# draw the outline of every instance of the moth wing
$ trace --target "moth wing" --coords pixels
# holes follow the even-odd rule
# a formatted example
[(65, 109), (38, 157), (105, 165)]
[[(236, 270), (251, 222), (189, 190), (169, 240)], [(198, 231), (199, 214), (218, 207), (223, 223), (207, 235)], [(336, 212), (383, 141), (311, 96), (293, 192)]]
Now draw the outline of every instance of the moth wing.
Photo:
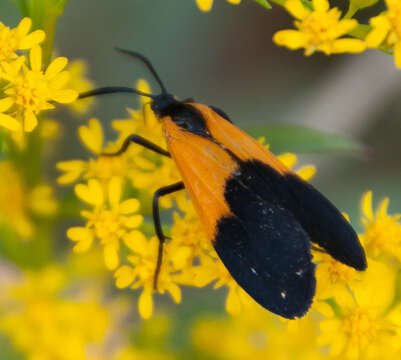
[(291, 213), (283, 207), (263, 199), (239, 182), (235, 175), (240, 171), (239, 164), (227, 152), (218, 145), (209, 140), (181, 130), (171, 121), (166, 120), (163, 124), (169, 151), (177, 165), (187, 191), (203, 225), (219, 256), (233, 277), (248, 294), (268, 310), (287, 318), (303, 315), (309, 308), (313, 298), (315, 288), (314, 265), (311, 261), (309, 237)]
[(303, 316), (311, 305), (315, 291), (315, 278), (314, 274), (315, 266), (311, 260), (309, 237), (291, 213), (286, 209), (261, 199), (254, 193), (245, 188), (240, 183), (234, 184), (231, 181), (230, 188), (235, 190), (235, 198), (230, 197), (233, 214), (222, 218), (218, 223), (215, 239), (213, 243), (216, 251), (232, 276), (245, 291), (262, 306), (275, 313), (289, 319)]
[(357, 235), (353, 228), (334, 205), (323, 195), (310, 184), (300, 178), (284, 165), (269, 151), (247, 134), (203, 104), (192, 104), (203, 114), (212, 137), (222, 144), (242, 161), (240, 170), (243, 175), (243, 180), (250, 189), (267, 201), (275, 203), (289, 210), (308, 234), (311, 241), (322, 247), (335, 259), (358, 270), (365, 270), (367, 266), (366, 257)]

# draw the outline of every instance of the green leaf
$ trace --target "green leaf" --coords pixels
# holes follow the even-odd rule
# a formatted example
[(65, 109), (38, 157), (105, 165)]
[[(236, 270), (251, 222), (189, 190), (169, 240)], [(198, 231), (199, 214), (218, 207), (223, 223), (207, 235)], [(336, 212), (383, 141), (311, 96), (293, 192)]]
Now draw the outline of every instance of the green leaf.
[(269, 4), (267, 0), (253, 0), (257, 3), (263, 7), (267, 9), (271, 9), (272, 8), (270, 4)]
[(364, 145), (357, 141), (337, 135), (325, 133), (320, 131), (300, 126), (284, 125), (271, 125), (257, 128), (257, 127), (245, 129), (248, 133), (256, 138), (264, 136), (266, 140), (266, 143), (270, 145), (270, 149), (275, 153), (289, 152), (300, 153), (337, 153), (361, 155), (368, 150)]
[(61, 15), (68, 0), (14, 0), (19, 8), (21, 13), (25, 17), (31, 17), (33, 24), (33, 29), (43, 29), (46, 33), (46, 38), (42, 46), (43, 50), (43, 56), (46, 67), (50, 62), (55, 29), (57, 18)]
[(350, 4), (348, 10), (348, 11), (344, 17), (345, 18), (351, 18), (355, 13), (361, 9), (366, 8), (372, 6), (378, 2), (378, 0), (350, 0)]

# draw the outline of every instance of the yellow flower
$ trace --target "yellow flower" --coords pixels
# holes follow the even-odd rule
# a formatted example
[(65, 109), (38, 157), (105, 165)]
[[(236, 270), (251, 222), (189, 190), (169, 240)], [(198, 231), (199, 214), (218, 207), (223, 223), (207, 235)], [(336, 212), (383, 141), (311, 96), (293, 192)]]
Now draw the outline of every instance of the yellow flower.
[(377, 16), (370, 19), (370, 24), (372, 28), (371, 32), (367, 35), (366, 40), (368, 47), (374, 48), (380, 46), (383, 42), (383, 45), (390, 48), (394, 48), (394, 57), (395, 63), (398, 68), (401, 68), (401, 3), (397, 0), (386, 0), (386, 4), (388, 10)]
[[(336, 298), (338, 309), (335, 314), (328, 306), (322, 313), (327, 318), (320, 323), (321, 334), (318, 339), (319, 345), (330, 347), (329, 354), (332, 358), (351, 359), (372, 359), (391, 358), (401, 347), (401, 336), (400, 332), (401, 326), (401, 319), (388, 310), (393, 301), (395, 292), (395, 271), (384, 264), (370, 260), (368, 270), (364, 273), (360, 282), (355, 284), (351, 289), (353, 296)], [(386, 349), (385, 354), (382, 349)]]
[[(42, 72), (42, 49), (37, 45), (30, 50), (29, 58), (30, 60), (30, 70), (25, 64), (25, 58), (21, 57), (9, 64), (4, 64), (2, 73), (0, 77), (8, 82), (5, 92), (6, 98), (2, 99), (3, 109), (0, 105), (0, 111), (4, 113), (0, 115), (0, 125), (12, 131), (21, 130), (27, 132), (31, 132), (37, 125), (37, 116), (41, 111), (54, 108), (52, 102), (67, 103), (71, 103), (77, 98), (78, 94), (75, 90), (67, 89), (63, 89), (69, 78), (69, 71), (63, 71), (69, 61), (63, 57), (55, 58), (46, 70)], [(4, 109), (4, 101), (6, 104), (6, 109)], [(7, 115), (3, 114), (7, 111)]]
[(362, 210), (363, 214), (362, 221), (365, 227), (365, 232), (359, 236), (366, 249), (368, 256), (375, 258), (387, 257), (394, 257), (401, 261), (401, 224), (399, 221), (401, 214), (389, 215), (387, 214), (387, 210), (389, 203), (389, 198), (383, 199), (377, 208), (375, 215), (372, 208), (372, 192), (369, 191), (362, 196)]
[(119, 257), (120, 241), (129, 247), (134, 238), (140, 238), (144, 236), (141, 232), (135, 229), (139, 227), (143, 220), (143, 215), (132, 215), (138, 210), (140, 205), (137, 199), (129, 199), (120, 203), (121, 198), (122, 186), (121, 180), (117, 178), (112, 178), (109, 183), (106, 190), (103, 189), (99, 181), (95, 179), (90, 179), (87, 185), (79, 184), (75, 186), (75, 190), (76, 194), (80, 199), (93, 207), (93, 211), (83, 210), (80, 214), (87, 219), (86, 227), (73, 227), (67, 230), (67, 235), (72, 241), (77, 242), (74, 248), (74, 252), (85, 252), (90, 248), (95, 238), (99, 239), (104, 248), (104, 258), (106, 266), (110, 269), (114, 269), (118, 266), (120, 261)]
[(215, 316), (206, 318), (204, 317), (195, 322), (192, 329), (192, 342), (202, 358), (209, 359), (209, 358), (237, 360), (251, 359), (255, 360), (274, 359), (315, 360), (324, 358), (318, 351), (315, 341), (318, 330), (316, 324), (311, 318), (307, 317), (301, 320), (293, 320), (288, 326), (279, 320), (264, 309), (249, 309), (240, 316), (225, 318)]
[(88, 179), (95, 178), (99, 180), (103, 183), (108, 182), (111, 178), (116, 177), (122, 178), (128, 175), (129, 169), (129, 159), (137, 147), (134, 146), (125, 153), (119, 156), (99, 156), (103, 152), (113, 152), (118, 150), (119, 146), (116, 144), (110, 144), (104, 148), (103, 131), (102, 126), (98, 119), (94, 118), (89, 120), (88, 126), (80, 126), (78, 131), (80, 140), (88, 150), (98, 157), (95, 159), (91, 158), (89, 161), (77, 160), (70, 160), (57, 163), (57, 168), (64, 172), (58, 179), (59, 184), (68, 184), (76, 181), (80, 178)]
[[(94, 83), (86, 77), (88, 71), (87, 69), (88, 67), (86, 62), (82, 60), (73, 60), (69, 65), (68, 69), (70, 74), (70, 79), (67, 86), (75, 90), (80, 93), (87, 91), (94, 88)], [(89, 97), (85, 99), (80, 99), (79, 101), (75, 101), (70, 105), (72, 110), (78, 114), (82, 114), (88, 111), (88, 110), (92, 105), (94, 101), (94, 97)]]
[(354, 269), (335, 260), (329, 255), (325, 253), (315, 252), (313, 261), (318, 263), (316, 270), (316, 283), (317, 285), (315, 299), (320, 300), (325, 300), (331, 298), (350, 297), (349, 286), (360, 280), (361, 274)]
[(27, 189), (22, 179), (10, 161), (0, 161), (0, 172), (2, 175), (0, 178), (0, 211), (0, 222), (5, 225), (9, 226), (13, 229), (23, 238), (28, 238), (32, 237), (35, 231), (35, 226), (31, 217), (32, 213), (43, 216), (48, 216), (54, 214), (57, 208), (57, 203), (53, 197), (52, 187), (42, 184), (37, 186), (31, 190)]
[[(133, 265), (125, 265), (119, 268), (115, 274), (117, 288), (124, 288), (129, 286), (133, 289), (143, 288), (142, 292), (138, 300), (138, 310), (143, 319), (147, 319), (151, 317), (153, 312), (153, 300), (152, 296), (154, 292), (154, 279), (158, 253), (159, 240), (153, 236), (149, 241), (143, 236), (131, 236), (128, 241), (132, 254), (127, 257), (128, 261)], [(163, 260), (157, 282), (157, 291), (162, 294), (168, 292), (176, 303), (181, 302), (181, 291), (174, 278), (175, 269), (172, 266), (169, 257), (169, 244), (165, 244)]]
[(87, 352), (89, 347), (96, 349), (105, 339), (111, 319), (110, 311), (99, 302), (99, 296), (92, 292), (80, 293), (79, 297), (70, 298), (65, 295), (78, 292), (65, 292), (67, 275), (61, 268), (53, 267), (47, 267), (40, 271), (27, 273), (22, 283), (13, 284), (6, 295), (7, 306), (2, 308), (0, 327), (2, 331), (11, 341), (15, 348), (29, 359), (54, 360), (88, 360)]
[(175, 199), (179, 209), (184, 214), (182, 217), (178, 212), (174, 212), (173, 217), (173, 225), (171, 229), (171, 259), (176, 269), (185, 271), (193, 266), (195, 258), (207, 255), (213, 251), (212, 243), (207, 237), (206, 233), (197, 215), (191, 202), (189, 201), (185, 192), (181, 192)]
[[(211, 10), (213, 3), (214, 0), (196, 0), (198, 6), (200, 10), (206, 12)], [(227, 0), (229, 3), (234, 4), (238, 4), (242, 1), (240, 0)]]
[(278, 45), (285, 46), (292, 50), (304, 48), (306, 56), (312, 55), (315, 51), (320, 51), (328, 55), (335, 53), (345, 53), (343, 52), (358, 53), (364, 51), (366, 47), (365, 43), (361, 40), (349, 38), (340, 38), (348, 33), (359, 24), (355, 19), (346, 19), (340, 20), (341, 12), (336, 8), (331, 9), (328, 0), (313, 0), (313, 11), (306, 8), (301, 0), (287, 0), (284, 7), (296, 18), (295, 25), (298, 30), (283, 30), (278, 32), (274, 35), (273, 39)]
[(16, 51), (21, 50), (25, 50), (30, 49), (43, 41), (45, 37), (45, 33), (41, 30), (36, 30), (29, 34), (32, 24), (31, 19), (26, 17), (21, 20), (19, 24), (15, 29), (11, 29), (0, 22), (0, 68), (4, 61), (5, 62), (17, 58)]

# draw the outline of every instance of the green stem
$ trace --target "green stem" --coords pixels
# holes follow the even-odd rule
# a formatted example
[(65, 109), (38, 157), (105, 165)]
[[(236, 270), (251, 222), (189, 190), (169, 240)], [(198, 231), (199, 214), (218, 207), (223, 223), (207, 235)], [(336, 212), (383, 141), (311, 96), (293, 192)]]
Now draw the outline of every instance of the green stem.
[(271, 2), (276, 4), (277, 5), (284, 7), (284, 6), (286, 2), (286, 0), (270, 0)]
[(353, 17), (359, 9), (358, 7), (353, 6), (353, 4), (351, 3), (346, 14), (344, 15), (343, 19), (349, 19)]

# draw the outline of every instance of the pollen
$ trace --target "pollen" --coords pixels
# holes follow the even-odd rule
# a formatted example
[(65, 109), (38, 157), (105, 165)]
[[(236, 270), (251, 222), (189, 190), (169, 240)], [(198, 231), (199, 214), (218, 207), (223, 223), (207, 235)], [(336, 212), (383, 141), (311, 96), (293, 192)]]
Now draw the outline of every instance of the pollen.
[(108, 242), (112, 239), (119, 238), (126, 234), (126, 230), (123, 226), (121, 216), (120, 216), (112, 211), (108, 210), (104, 210), (97, 214), (93, 220), (95, 236), (96, 236), (104, 243)]
[(344, 319), (344, 330), (350, 337), (351, 341), (359, 343), (363, 346), (367, 346), (370, 342), (374, 341), (377, 335), (378, 328), (376, 319), (366, 310), (360, 310), (354, 312)]

